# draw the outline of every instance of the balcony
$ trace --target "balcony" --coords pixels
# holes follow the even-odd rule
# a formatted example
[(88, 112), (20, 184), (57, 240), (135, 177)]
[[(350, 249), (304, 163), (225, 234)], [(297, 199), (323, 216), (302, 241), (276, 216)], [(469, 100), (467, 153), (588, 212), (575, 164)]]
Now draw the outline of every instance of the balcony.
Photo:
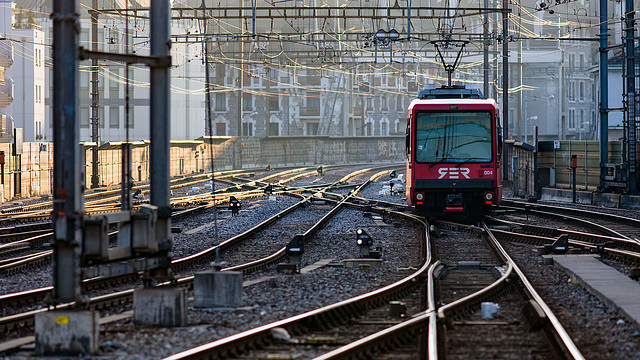
[(13, 45), (11, 41), (5, 40), (0, 40), (0, 67), (10, 67), (12, 64), (14, 59), (13, 54)]
[(0, 87), (0, 109), (4, 108), (8, 106), (13, 102), (14, 98), (14, 84), (12, 79), (6, 77), (4, 83)]

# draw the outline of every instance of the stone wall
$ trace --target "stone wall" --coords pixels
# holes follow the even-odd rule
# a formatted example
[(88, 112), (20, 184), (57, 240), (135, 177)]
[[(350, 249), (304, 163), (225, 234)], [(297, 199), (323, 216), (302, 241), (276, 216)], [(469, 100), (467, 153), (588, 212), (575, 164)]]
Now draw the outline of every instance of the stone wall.
[[(404, 136), (362, 137), (296, 136), (262, 138), (256, 137), (214, 137), (206, 141), (182, 141), (172, 142), (170, 153), (170, 176), (175, 177), (206, 171), (211, 171), (212, 157), (215, 171), (258, 168), (267, 167), (308, 166), (357, 163), (401, 163), (405, 161)], [(0, 152), (4, 152), (4, 164), (0, 164), (0, 201), (52, 194), (53, 143), (24, 143), (22, 156), (12, 156), (12, 144), (0, 144)], [(121, 151), (119, 147), (106, 145), (99, 150), (99, 169), (100, 185), (104, 187), (119, 187), (121, 175)], [(135, 142), (132, 151), (132, 175), (135, 182), (149, 181), (149, 142)], [(91, 147), (86, 147), (85, 183), (88, 188), (91, 184), (92, 164), (92, 154)]]

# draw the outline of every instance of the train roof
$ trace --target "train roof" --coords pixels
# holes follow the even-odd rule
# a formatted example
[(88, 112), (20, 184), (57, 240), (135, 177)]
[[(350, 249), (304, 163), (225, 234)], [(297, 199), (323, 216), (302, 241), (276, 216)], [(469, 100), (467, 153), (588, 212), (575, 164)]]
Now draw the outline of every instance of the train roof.
[(434, 105), (439, 108), (438, 104), (443, 106), (455, 104), (459, 105), (482, 106), (491, 106), (497, 109), (497, 102), (493, 99), (487, 99), (471, 98), (473, 99), (465, 98), (448, 98), (444, 99), (414, 99), (409, 106), (409, 111), (417, 105)]

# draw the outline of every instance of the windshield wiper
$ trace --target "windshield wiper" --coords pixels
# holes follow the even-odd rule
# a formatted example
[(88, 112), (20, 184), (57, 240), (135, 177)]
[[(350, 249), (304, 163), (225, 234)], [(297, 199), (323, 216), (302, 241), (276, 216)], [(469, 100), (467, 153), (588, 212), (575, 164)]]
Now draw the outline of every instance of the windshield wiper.
[(448, 160), (448, 158), (447, 157), (443, 157), (443, 158), (436, 162), (431, 164), (430, 166), (429, 164), (429, 168), (431, 168), (436, 165), (440, 164)]
[(459, 167), (464, 164), (467, 163), (472, 160), (482, 160), (485, 158), (471, 157), (470, 157), (465, 160), (457, 164), (456, 163), (456, 167)]

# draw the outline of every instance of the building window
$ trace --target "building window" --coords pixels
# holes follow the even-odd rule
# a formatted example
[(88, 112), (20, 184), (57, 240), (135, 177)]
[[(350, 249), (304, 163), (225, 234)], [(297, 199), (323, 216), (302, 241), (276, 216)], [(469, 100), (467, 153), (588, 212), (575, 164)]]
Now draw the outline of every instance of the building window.
[(279, 111), (279, 99), (278, 95), (270, 95), (269, 97), (268, 95), (269, 106), (269, 110), (272, 111)]
[(80, 127), (83, 128), (89, 128), (90, 120), (90, 110), (88, 106), (82, 106), (80, 109)]
[(253, 136), (253, 124), (251, 123), (244, 123), (242, 127), (243, 129), (243, 136)]
[(243, 93), (243, 110), (245, 111), (249, 111), (253, 110), (252, 98), (252, 94), (248, 93)]
[(575, 111), (574, 109), (570, 109), (568, 113), (569, 117), (568, 122), (568, 128), (571, 129), (575, 130), (576, 127), (575, 122)]
[(307, 107), (320, 107), (320, 97), (319, 93), (314, 93), (307, 97)]
[(119, 110), (119, 106), (113, 106), (113, 105), (109, 107), (109, 128), (119, 128), (120, 124)]
[(382, 122), (381, 125), (381, 134), (379, 135), (384, 136), (389, 135), (388, 132), (388, 128), (389, 124), (386, 122)]
[(381, 111), (385, 111), (385, 112), (389, 110), (388, 107), (388, 105), (387, 98), (383, 97), (379, 100), (381, 100)]
[(307, 135), (316, 135), (318, 130), (319, 124), (317, 123), (310, 123), (310, 122), (306, 124)]
[(226, 93), (215, 93), (215, 111), (226, 111)]
[(226, 124), (224, 123), (216, 123), (216, 136), (225, 136), (226, 134)]
[(401, 96), (397, 96), (396, 105), (396, 111), (402, 111), (403, 109), (403, 105), (402, 98)]
[(569, 57), (568, 69), (569, 71), (573, 71), (575, 66), (575, 54), (569, 54), (568, 59)]
[(215, 66), (216, 82), (220, 83), (221, 85), (224, 81), (225, 75), (225, 65), (223, 64), (216, 64)]
[(269, 123), (269, 136), (278, 136), (279, 134), (279, 124), (277, 123)]
[(584, 100), (585, 98), (585, 86), (584, 82), (581, 81), (579, 84), (579, 98), (580, 100)]

